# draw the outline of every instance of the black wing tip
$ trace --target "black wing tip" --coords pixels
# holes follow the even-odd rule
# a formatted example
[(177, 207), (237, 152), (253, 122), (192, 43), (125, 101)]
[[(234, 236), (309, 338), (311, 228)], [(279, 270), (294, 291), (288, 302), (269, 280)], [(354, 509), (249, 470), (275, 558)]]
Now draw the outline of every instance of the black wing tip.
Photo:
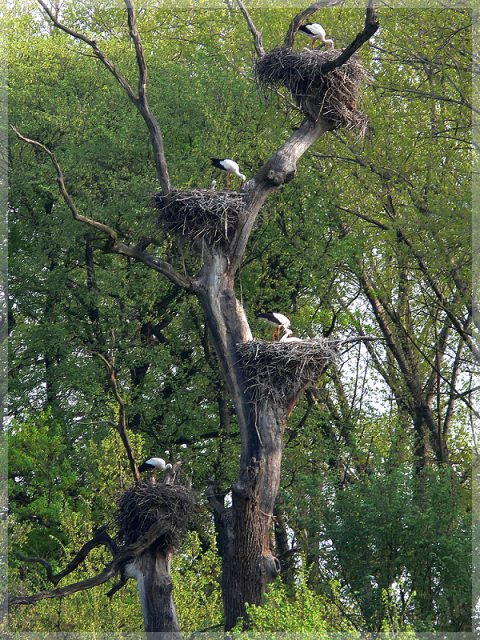
[(265, 312), (257, 315), (256, 318), (265, 319), (276, 322), (275, 321), (277, 320), (274, 312)]
[(149, 470), (153, 468), (152, 465), (149, 464), (145, 462), (138, 467), (138, 471), (141, 472)]

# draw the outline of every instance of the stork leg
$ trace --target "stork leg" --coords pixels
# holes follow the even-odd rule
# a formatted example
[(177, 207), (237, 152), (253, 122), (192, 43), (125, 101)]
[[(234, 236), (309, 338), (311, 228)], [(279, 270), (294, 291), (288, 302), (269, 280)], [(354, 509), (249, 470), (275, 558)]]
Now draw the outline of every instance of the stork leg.
[(226, 175), (226, 190), (229, 191), (229, 185), (230, 175), (228, 172)]
[(277, 341), (279, 340), (280, 336), (281, 328), (282, 328), (280, 324), (277, 329)]
[(312, 49), (316, 48), (315, 47), (316, 40), (314, 39), (312, 39)]

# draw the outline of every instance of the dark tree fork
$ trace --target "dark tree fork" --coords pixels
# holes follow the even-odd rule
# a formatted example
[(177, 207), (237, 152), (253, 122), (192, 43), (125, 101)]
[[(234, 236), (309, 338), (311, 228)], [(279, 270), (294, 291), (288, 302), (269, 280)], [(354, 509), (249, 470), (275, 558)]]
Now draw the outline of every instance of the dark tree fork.
[[(88, 225), (107, 236), (107, 251), (139, 260), (198, 298), (203, 310), (222, 374), (234, 402), (241, 435), (241, 453), (239, 478), (232, 488), (232, 507), (228, 510), (214, 497), (215, 491), (210, 491), (210, 503), (216, 514), (216, 520), (224, 530), (222, 590), (225, 610), (225, 628), (230, 630), (240, 616), (245, 617), (245, 603), (262, 604), (266, 585), (278, 575), (279, 563), (270, 550), (270, 532), (276, 497), (279, 489), (283, 435), (289, 411), (294, 407), (296, 397), (283, 404), (254, 400), (251, 396), (235, 345), (252, 340), (252, 335), (244, 310), (235, 294), (235, 277), (241, 263), (260, 208), (271, 193), (294, 178), (298, 160), (322, 135), (333, 128), (332, 123), (321, 118), (314, 122), (306, 118), (301, 125), (265, 164), (248, 184), (245, 210), (241, 212), (234, 236), (227, 245), (203, 246), (203, 267), (197, 275), (182, 275), (174, 267), (146, 250), (151, 243), (147, 239), (136, 246), (129, 246), (120, 241), (116, 231), (104, 224), (80, 214), (67, 189), (61, 168), (54, 154), (39, 142), (29, 139), (16, 130), (18, 137), (48, 154), (54, 165), (61, 194), (75, 219)], [(90, 46), (94, 55), (115, 77), (146, 122), (154, 152), (156, 171), (164, 194), (168, 194), (171, 188), (161, 130), (149, 106), (147, 96), (147, 68), (140, 35), (137, 29), (135, 9), (132, 0), (125, 0), (130, 36), (134, 44), (139, 75), (137, 92), (99, 48), (96, 42), (60, 23), (42, 0), (38, 1), (55, 26)], [(367, 10), (364, 29), (335, 61), (328, 63), (328, 72), (345, 63), (357, 49), (376, 32), (378, 23), (370, 0)], [(292, 22), (285, 39), (285, 46), (291, 46), (302, 21), (320, 8), (336, 4), (336, 0), (319, 0), (297, 15)], [(262, 39), (242, 1), (238, 0), (238, 5), (246, 20), (253, 37), (257, 57), (264, 54)], [(116, 564), (107, 570), (109, 578), (115, 572)]]

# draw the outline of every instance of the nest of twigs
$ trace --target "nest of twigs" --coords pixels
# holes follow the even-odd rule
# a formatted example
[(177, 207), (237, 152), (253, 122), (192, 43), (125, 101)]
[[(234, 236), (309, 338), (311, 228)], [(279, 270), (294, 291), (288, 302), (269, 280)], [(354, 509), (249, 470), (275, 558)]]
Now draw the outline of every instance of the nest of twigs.
[(287, 403), (301, 392), (307, 385), (315, 383), (326, 368), (337, 356), (336, 343), (323, 338), (311, 340), (303, 340), (299, 342), (270, 342), (258, 340), (237, 344), (237, 350), (239, 358), (247, 377), (254, 402), (261, 400), (278, 403)]
[(148, 481), (143, 481), (127, 490), (121, 495), (118, 505), (118, 518), (119, 538), (121, 542), (127, 545), (135, 544), (141, 538), (150, 531), (153, 526), (164, 522), (165, 527), (161, 527), (161, 532), (154, 542), (154, 546), (165, 552), (175, 549), (179, 544), (185, 534), (195, 508), (195, 500), (193, 492), (189, 489), (180, 485), (169, 485)]
[(296, 51), (288, 47), (276, 47), (257, 61), (255, 71), (257, 83), (263, 88), (274, 89), (283, 85), (291, 92), (297, 104), (305, 115), (314, 121), (321, 117), (331, 121), (337, 127), (343, 127), (347, 129), (357, 129), (359, 135), (364, 135), (368, 124), (367, 117), (356, 108), (361, 86), (367, 75), (362, 63), (353, 55), (345, 64), (326, 73), (322, 71), (323, 65), (337, 58), (341, 53), (335, 49), (322, 50), (308, 50)]
[(194, 190), (173, 190), (166, 195), (160, 193), (155, 195), (153, 203), (157, 210), (160, 224), (166, 232), (194, 246), (201, 247), (201, 240), (205, 240), (208, 245), (212, 246), (218, 243), (227, 243), (232, 237), (237, 224), (240, 213), (245, 209), (245, 194), (233, 191), (217, 191), (209, 189), (196, 189)]

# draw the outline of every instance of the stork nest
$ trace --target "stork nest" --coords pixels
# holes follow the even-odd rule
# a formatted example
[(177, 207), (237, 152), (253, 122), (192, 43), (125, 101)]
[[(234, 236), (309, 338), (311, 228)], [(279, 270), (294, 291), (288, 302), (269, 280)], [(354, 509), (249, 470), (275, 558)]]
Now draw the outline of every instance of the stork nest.
[(166, 232), (179, 238), (194, 246), (201, 247), (201, 240), (205, 240), (208, 245), (212, 246), (218, 243), (227, 244), (233, 235), (241, 212), (245, 209), (246, 201), (244, 193), (228, 191), (217, 191), (205, 189), (197, 189), (193, 190), (173, 190), (166, 195), (159, 193), (154, 196), (153, 203), (158, 212), (160, 224)]
[(311, 340), (303, 340), (299, 342), (270, 342), (259, 340), (236, 344), (236, 349), (247, 378), (254, 402), (261, 400), (284, 404), (297, 396), (307, 385), (315, 383), (326, 368), (336, 357), (338, 353), (334, 342), (323, 338)]
[(340, 55), (339, 51), (332, 49), (322, 51), (312, 50), (295, 51), (288, 47), (276, 47), (258, 60), (255, 69), (256, 80), (260, 87), (272, 90), (283, 85), (290, 91), (299, 107), (306, 116), (314, 121), (321, 117), (331, 121), (337, 127), (343, 127), (347, 129), (357, 129), (360, 136), (365, 134), (368, 122), (367, 117), (356, 108), (361, 86), (367, 75), (366, 71), (360, 61), (353, 55), (346, 63), (325, 74), (322, 69), (324, 63), (334, 60)]
[(155, 547), (166, 553), (174, 549), (178, 546), (186, 532), (196, 505), (193, 491), (181, 485), (167, 485), (163, 483), (154, 483), (150, 480), (146, 480), (128, 489), (121, 495), (118, 505), (118, 518), (119, 538), (124, 544), (129, 545), (137, 543), (154, 525), (165, 524), (161, 534), (153, 543)]

